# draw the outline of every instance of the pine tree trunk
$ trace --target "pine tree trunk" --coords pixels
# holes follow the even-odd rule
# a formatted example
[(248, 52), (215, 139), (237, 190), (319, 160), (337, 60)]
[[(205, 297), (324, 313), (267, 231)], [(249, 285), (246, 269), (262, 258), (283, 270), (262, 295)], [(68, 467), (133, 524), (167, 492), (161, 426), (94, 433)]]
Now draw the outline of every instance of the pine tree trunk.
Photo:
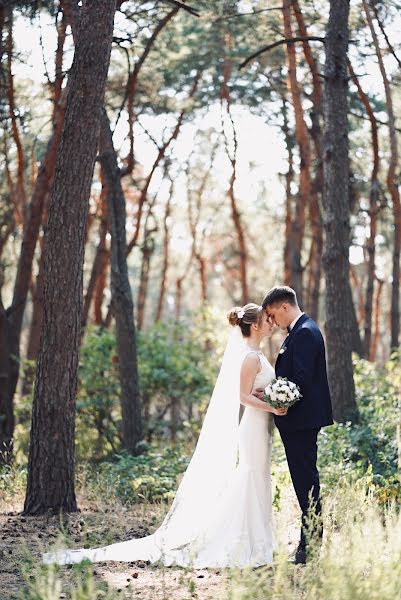
[(400, 318), (400, 311), (399, 307), (400, 299), (400, 268), (401, 246), (401, 202), (398, 184), (398, 144), (392, 95), (388, 78), (385, 67), (379, 42), (372, 19), (369, 7), (366, 0), (362, 0), (367, 20), (371, 33), (377, 57), (385, 91), (386, 101), (386, 108), (388, 115), (388, 122), (390, 138), (390, 157), (387, 175), (387, 186), (391, 196), (392, 202), (394, 226), (392, 272), (391, 313), (391, 350), (398, 350), (399, 340)]
[(71, 69), (65, 119), (50, 204), (48, 226), (46, 234), (44, 318), (36, 374), (28, 470), (28, 480), (24, 511), (27, 514), (39, 514), (52, 510), (56, 512), (77, 510), (74, 485), (74, 453), (75, 407), (81, 322), (84, 250), (90, 191), (99, 134), (101, 116), (112, 42), (115, 0), (83, 0), (73, 64)]
[[(294, 42), (286, 44), (288, 71), (288, 87), (294, 109), (295, 123), (295, 133), (299, 151), (300, 164), (299, 187), (294, 216), (291, 223), (290, 240), (290, 259), (291, 285), (296, 291), (299, 303), (303, 306), (303, 268), (301, 258), (305, 226), (305, 216), (306, 208), (310, 198), (311, 188), (310, 166), (311, 162), (311, 156), (309, 136), (305, 121), (300, 88), (297, 77), (297, 60)], [(284, 0), (282, 11), (285, 37), (289, 39), (293, 37), (291, 18), (291, 0)]]
[[(9, 342), (10, 336), (8, 318), (0, 296), (0, 465), (11, 462), (12, 452), (12, 444), (14, 428), (14, 416), (12, 399), (9, 393), (9, 389), (11, 366), (9, 347)], [(0, 295), (2, 284), (2, 280), (0, 283)], [(2, 279), (2, 274), (0, 271), (0, 279)]]
[(82, 331), (86, 327), (89, 315), (89, 312), (93, 297), (104, 268), (105, 254), (107, 259), (108, 254), (106, 246), (106, 237), (108, 228), (107, 212), (105, 194), (105, 188), (103, 187), (99, 202), (100, 204), (100, 212), (99, 241), (97, 246), (90, 276), (84, 300), (82, 319)]
[(102, 116), (102, 123), (99, 147), (100, 151), (99, 160), (102, 166), (106, 188), (106, 195), (109, 219), (109, 225), (111, 236), (111, 286), (113, 313), (116, 327), (117, 350), (119, 361), (119, 374), (121, 387), (122, 435), (124, 449), (131, 454), (137, 454), (139, 450), (138, 445), (142, 438), (142, 426), (140, 397), (137, 365), (136, 342), (132, 294), (128, 277), (126, 242), (126, 209), (117, 157), (113, 144), (109, 121), (104, 109)]
[(148, 290), (151, 262), (152, 257), (155, 251), (155, 244), (154, 235), (157, 231), (157, 226), (155, 223), (152, 228), (150, 223), (153, 219), (152, 211), (154, 204), (154, 200), (149, 207), (144, 226), (143, 243), (141, 249), (142, 255), (142, 259), (137, 304), (137, 324), (138, 330), (142, 330), (145, 319), (145, 313)]
[[(43, 320), (44, 286), (44, 244), (42, 239), (41, 248), (41, 252), (39, 260), (38, 271), (36, 282), (32, 295), (32, 315), (30, 327), (27, 351), (26, 358), (30, 361), (35, 361), (38, 355), (40, 343), (40, 336)], [(22, 387), (24, 395), (29, 393), (32, 388), (35, 370), (34, 366), (28, 365), (25, 370), (23, 383)]]
[(156, 316), (156, 322), (161, 320), (164, 307), (167, 284), (167, 274), (169, 263), (169, 228), (168, 223), (171, 210), (171, 202), (174, 191), (174, 183), (172, 182), (168, 199), (166, 205), (163, 221), (163, 258), (161, 276), (159, 295)]
[(285, 226), (284, 260), (284, 281), (285, 285), (291, 285), (291, 256), (290, 252), (291, 248), (291, 231), (293, 216), (293, 201), (292, 186), (294, 178), (294, 163), (293, 156), (294, 140), (292, 132), (290, 130), (288, 115), (288, 101), (285, 90), (283, 91), (282, 102), (283, 126), (283, 130), (288, 156), (288, 169), (285, 175), (286, 203)]
[(350, 62), (349, 61), (348, 66), (351, 77), (357, 89), (359, 98), (364, 106), (370, 122), (371, 130), (373, 161), (371, 176), (371, 183), (369, 199), (369, 237), (366, 243), (366, 249), (368, 254), (367, 267), (367, 280), (365, 300), (365, 308), (364, 339), (363, 344), (365, 357), (368, 359), (371, 353), (372, 331), (373, 305), (375, 274), (375, 266), (376, 246), (375, 241), (377, 233), (377, 228), (380, 185), (378, 178), (380, 164), (378, 132), (378, 127), (374, 112), (368, 97), (362, 88)]
[(370, 352), (369, 357), (370, 361), (375, 362), (377, 358), (377, 354), (378, 344), (380, 336), (380, 327), (381, 305), (381, 297), (384, 281), (382, 280), (377, 280), (378, 285), (377, 288), (375, 301), (374, 320), (374, 328), (372, 342), (370, 348)]
[(291, 0), (292, 8), (297, 21), (299, 36), (303, 38), (302, 44), (306, 61), (310, 70), (313, 84), (311, 97), (312, 105), (310, 116), (312, 125), (310, 129), (310, 134), (313, 141), (315, 152), (316, 170), (314, 179), (311, 185), (311, 194), (309, 208), (309, 217), (312, 236), (312, 242), (309, 259), (309, 267), (306, 306), (307, 312), (314, 320), (318, 320), (319, 308), (320, 289), (322, 270), (323, 226), (320, 205), (320, 197), (323, 186), (322, 137), (322, 131), (321, 126), (323, 91), (318, 66), (311, 50), (308, 38), (309, 34), (298, 0)]
[(17, 121), (16, 113), (14, 89), (14, 79), (12, 66), (13, 44), (13, 9), (11, 3), (8, 9), (8, 27), (7, 50), (7, 72), (8, 78), (7, 93), (9, 108), (9, 116), (11, 123), (11, 130), (16, 149), (17, 159), (17, 167), (15, 191), (15, 195), (14, 200), (20, 214), (25, 215), (27, 204), (27, 200), (25, 184), (25, 155)]
[(348, 87), (347, 62), (349, 0), (330, 0), (330, 14), (327, 28), (325, 48), (326, 49), (324, 103), (325, 130), (324, 135), (324, 226), (326, 234), (323, 261), (326, 283), (326, 325), (329, 381), (332, 395), (334, 415), (337, 421), (354, 421), (357, 416), (353, 376), (351, 323), (352, 319), (351, 302), (351, 292), (349, 280), (350, 215), (349, 186), (348, 127), (347, 121), (348, 107), (347, 97)]
[(106, 321), (103, 316), (102, 308), (104, 299), (104, 293), (106, 288), (109, 270), (110, 254), (109, 248), (105, 245), (100, 255), (99, 263), (99, 273), (96, 284), (94, 295), (94, 316), (95, 324), (109, 327), (111, 320), (110, 306), (108, 309), (108, 313), (110, 313), (110, 321)]

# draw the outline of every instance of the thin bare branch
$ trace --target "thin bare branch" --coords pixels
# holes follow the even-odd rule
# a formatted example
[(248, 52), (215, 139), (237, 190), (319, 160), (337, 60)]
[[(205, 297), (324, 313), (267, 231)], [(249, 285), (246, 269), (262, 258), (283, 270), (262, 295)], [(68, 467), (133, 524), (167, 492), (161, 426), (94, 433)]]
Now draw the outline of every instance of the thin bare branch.
[(291, 38), (284, 38), (266, 46), (260, 49), (249, 57), (239, 65), (239, 69), (241, 69), (251, 62), (253, 60), (262, 54), (271, 50), (281, 45), (287, 44), (285, 45), (291, 44), (296, 42), (313, 41), (325, 42), (325, 38), (320, 36), (305, 36), (307, 37), (300, 36), (296, 36)]
[(166, 2), (186, 11), (192, 15), (193, 16), (200, 17), (200, 12), (196, 9), (185, 4), (177, 0), (161, 0), (165, 2)]

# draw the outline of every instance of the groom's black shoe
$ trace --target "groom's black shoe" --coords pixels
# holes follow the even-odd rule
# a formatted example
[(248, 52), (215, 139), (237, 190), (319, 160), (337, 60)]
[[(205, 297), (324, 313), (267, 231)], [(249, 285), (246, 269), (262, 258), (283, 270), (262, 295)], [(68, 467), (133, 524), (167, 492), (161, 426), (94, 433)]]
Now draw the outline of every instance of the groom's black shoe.
[(306, 564), (307, 560), (307, 556), (305, 548), (298, 546), (298, 547), (294, 554), (290, 559), (290, 562), (295, 565)]

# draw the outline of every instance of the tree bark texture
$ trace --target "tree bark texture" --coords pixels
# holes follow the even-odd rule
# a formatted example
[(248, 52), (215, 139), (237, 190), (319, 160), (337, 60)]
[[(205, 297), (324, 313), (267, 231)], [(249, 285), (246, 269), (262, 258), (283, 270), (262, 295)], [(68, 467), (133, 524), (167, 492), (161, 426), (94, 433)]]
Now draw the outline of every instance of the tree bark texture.
[(103, 110), (101, 131), (99, 147), (100, 151), (99, 160), (102, 166), (106, 188), (106, 196), (111, 237), (111, 287), (113, 314), (115, 319), (116, 331), (117, 350), (119, 361), (119, 373), (121, 388), (122, 434), (124, 449), (131, 454), (138, 454), (138, 445), (142, 438), (141, 406), (137, 365), (136, 338), (133, 311), (133, 299), (128, 276), (126, 242), (126, 210), (125, 199), (121, 184), (120, 171), (118, 167), (117, 157), (113, 144), (109, 121), (105, 110)]
[(84, 248), (91, 184), (99, 134), (101, 116), (112, 42), (115, 0), (85, 0), (82, 6), (75, 51), (70, 77), (64, 126), (59, 150), (49, 211), (49, 218), (46, 236), (44, 316), (37, 367), (32, 413), (32, 423), (28, 470), (28, 481), (24, 512), (28, 514), (39, 514), (49, 511), (73, 511), (77, 509), (74, 485), (74, 452), (75, 406), (82, 309), (82, 299)]
[(38, 172), (24, 225), (21, 248), (18, 261), (17, 272), (14, 285), (12, 304), (7, 311), (8, 321), (10, 362), (11, 368), (8, 389), (9, 398), (6, 405), (12, 404), (19, 377), (20, 355), (20, 344), (22, 324), (31, 279), (32, 267), (36, 246), (42, 220), (43, 207), (55, 170), (57, 151), (59, 147), (65, 112), (64, 99), (62, 99), (54, 131), (48, 143), (47, 148)]
[(326, 52), (324, 100), (325, 127), (324, 132), (324, 217), (325, 241), (323, 261), (326, 283), (326, 324), (329, 380), (332, 397), (335, 420), (342, 422), (356, 419), (357, 413), (353, 376), (351, 322), (352, 316), (350, 302), (351, 292), (349, 278), (350, 214), (349, 191), (349, 162), (348, 125), (347, 120), (348, 108), (347, 95), (348, 89), (347, 64), (349, 0), (330, 0), (330, 13), (327, 27), (325, 48)]

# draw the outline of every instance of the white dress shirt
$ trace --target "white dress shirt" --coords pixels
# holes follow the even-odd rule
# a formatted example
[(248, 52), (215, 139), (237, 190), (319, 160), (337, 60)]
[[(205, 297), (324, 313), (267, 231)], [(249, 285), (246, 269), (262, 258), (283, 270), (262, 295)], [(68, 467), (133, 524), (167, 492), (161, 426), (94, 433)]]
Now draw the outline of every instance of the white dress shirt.
[(289, 331), (291, 331), (301, 316), (305, 314), (304, 312), (300, 312), (302, 313), (296, 317), (290, 324), (289, 327)]

